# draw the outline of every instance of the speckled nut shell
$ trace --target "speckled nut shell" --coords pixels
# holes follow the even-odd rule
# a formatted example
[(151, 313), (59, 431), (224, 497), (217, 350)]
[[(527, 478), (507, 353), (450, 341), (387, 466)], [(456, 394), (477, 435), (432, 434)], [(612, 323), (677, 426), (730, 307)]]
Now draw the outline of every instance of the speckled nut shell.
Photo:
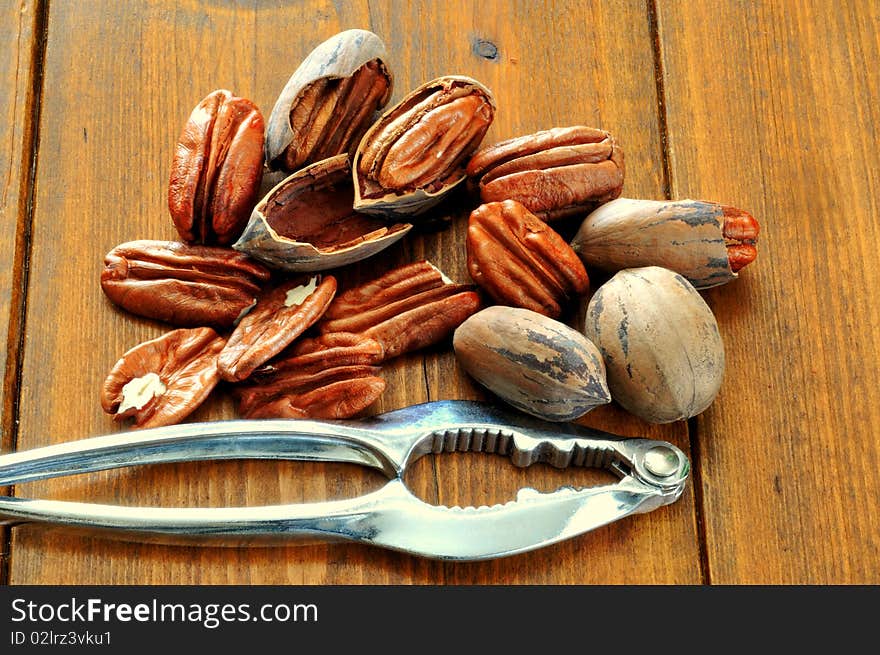
[(665, 423), (690, 418), (704, 411), (713, 401), (721, 386), (725, 364), (724, 348), (714, 315), (696, 289), (681, 275), (660, 267), (643, 267), (620, 271), (596, 291), (587, 308), (583, 331), (602, 351), (612, 398), (629, 412), (651, 423)]

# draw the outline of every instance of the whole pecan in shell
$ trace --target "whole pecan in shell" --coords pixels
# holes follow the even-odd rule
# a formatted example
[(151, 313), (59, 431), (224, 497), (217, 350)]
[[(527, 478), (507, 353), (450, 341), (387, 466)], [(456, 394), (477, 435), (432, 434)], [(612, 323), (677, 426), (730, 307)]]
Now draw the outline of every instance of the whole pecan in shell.
[(379, 342), (364, 336), (347, 333), (333, 333), (310, 339), (305, 339), (295, 344), (277, 358), (257, 369), (245, 384), (235, 387), (239, 400), (239, 413), (246, 418), (348, 418), (360, 412), (374, 402), (385, 389), (385, 382), (378, 375), (384, 352)]
[(279, 353), (321, 317), (335, 294), (337, 285), (335, 277), (315, 275), (305, 280), (297, 279), (286, 282), (264, 293), (250, 312), (242, 318), (231, 335), (226, 346), (219, 356), (219, 369), (221, 377), (228, 381), (239, 381), (245, 379), (258, 367)]
[(168, 194), (168, 206), (175, 225), (182, 239), (191, 243), (228, 245), (238, 238), (256, 202), (262, 176), (264, 125), (259, 109), (249, 100), (236, 97), (228, 90), (217, 90), (202, 100), (193, 111), (180, 137), (172, 163)]
[(467, 167), (467, 175), (479, 185), (481, 199), (485, 203), (510, 199), (519, 201), (532, 212), (544, 220), (553, 220), (587, 211), (599, 204), (618, 197), (622, 190), (624, 178), (624, 161), (623, 152), (608, 132), (584, 126), (573, 126), (547, 130), (507, 140), (482, 149), (473, 156)]
[(603, 270), (613, 272), (628, 268), (659, 266), (679, 273), (698, 289), (709, 288), (735, 279), (742, 268), (752, 262), (757, 256), (756, 244), (759, 228), (757, 221), (745, 211), (717, 203), (691, 200), (665, 201), (619, 198), (601, 206), (586, 217), (574, 238), (571, 245), (585, 263)]
[(385, 46), (378, 36), (366, 30), (352, 29), (337, 34), (317, 46), (303, 61), (288, 81), (276, 102), (268, 121), (266, 133), (266, 159), (269, 167), (295, 171), (307, 165), (354, 149), (374, 118), (375, 113), (388, 102), (392, 89), (392, 77), (385, 63), (387, 56)]
[(270, 277), (270, 271), (245, 255), (228, 248), (187, 245), (179, 242), (139, 240), (119, 244), (106, 255), (101, 276), (102, 289), (111, 301), (132, 313), (184, 327), (211, 326), (220, 328), (232, 326), (245, 310), (255, 303), (261, 287)]
[(179, 329), (138, 345), (126, 352), (114, 365), (103, 385), (101, 393), (101, 405), (105, 412), (115, 415), (117, 420), (133, 417), (136, 426), (146, 428), (178, 423), (198, 407), (207, 397), (218, 382), (217, 357), (226, 341), (211, 328), (204, 327), (192, 329)]
[(413, 215), (426, 211), (466, 178), (464, 167), (466, 161), (479, 145), (494, 117), (495, 108), (491, 92), (477, 81), (463, 76), (446, 76), (431, 81), (419, 87), (385, 113), (366, 133), (357, 149), (353, 162), (355, 186), (355, 210), (383, 215)]
[(480, 308), (480, 297), (470, 286), (451, 282), (442, 272), (427, 261), (420, 261), (393, 270), (373, 280), (339, 294), (330, 305), (317, 327), (321, 333), (344, 332), (359, 333), (376, 340), (384, 347), (384, 360), (438, 343), (450, 335), (460, 323)]
[(577, 255), (563, 238), (548, 225), (536, 217), (516, 200), (483, 204), (472, 212), (469, 219), (467, 238), (467, 264), (472, 279), (498, 303), (532, 310), (556, 319), (562, 314), (563, 304), (570, 297), (585, 294), (589, 288), (589, 280), (586, 270)]

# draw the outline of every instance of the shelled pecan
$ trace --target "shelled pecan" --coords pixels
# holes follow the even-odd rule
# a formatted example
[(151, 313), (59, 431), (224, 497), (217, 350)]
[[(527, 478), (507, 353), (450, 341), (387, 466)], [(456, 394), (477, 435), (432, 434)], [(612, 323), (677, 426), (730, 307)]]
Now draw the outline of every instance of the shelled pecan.
[(168, 194), (168, 207), (181, 238), (190, 243), (228, 245), (238, 238), (256, 201), (262, 176), (264, 125), (259, 109), (249, 100), (235, 96), (229, 91), (221, 89), (209, 94), (194, 109), (180, 137), (172, 163)]
[(610, 272), (644, 266), (660, 266), (679, 273), (698, 289), (719, 285), (738, 277), (738, 272), (756, 258), (759, 226), (754, 217), (742, 210), (717, 203), (691, 200), (661, 201), (620, 198), (603, 205), (587, 216), (572, 241), (572, 246), (585, 263)]
[(385, 389), (385, 382), (378, 375), (384, 351), (378, 342), (365, 336), (347, 333), (330, 333), (311, 339), (305, 339), (295, 344), (285, 353), (256, 370), (244, 384), (235, 387), (239, 400), (239, 413), (246, 418), (349, 418), (372, 404)]
[(317, 327), (321, 333), (352, 332), (376, 339), (384, 347), (384, 360), (440, 342), (452, 333), (457, 326), (480, 308), (480, 296), (467, 285), (453, 283), (442, 272), (427, 261), (420, 261), (390, 271), (376, 279), (339, 294), (330, 305)]
[(102, 289), (111, 301), (132, 313), (184, 327), (206, 326), (229, 327), (255, 302), (261, 287), (270, 277), (270, 270), (243, 254), (227, 248), (188, 245), (178, 242), (139, 240), (119, 244), (106, 255), (101, 276)]
[(174, 424), (185, 418), (204, 401), (218, 382), (217, 356), (224, 346), (226, 340), (210, 328), (175, 329), (160, 337), (143, 343), (127, 351), (113, 367), (103, 385), (101, 393), (101, 405), (105, 412), (115, 415), (117, 420), (133, 417), (136, 426), (146, 428)]
[(353, 160), (355, 184), (355, 210), (383, 215), (414, 215), (425, 211), (466, 178), (464, 168), (466, 161), (478, 146), (493, 120), (495, 108), (491, 92), (477, 81), (463, 76), (444, 76), (422, 85), (384, 114), (364, 135)]
[(239, 322), (219, 356), (218, 364), (221, 377), (228, 381), (239, 381), (248, 377), (252, 371), (280, 352), (321, 317), (335, 294), (337, 285), (335, 277), (315, 275), (305, 279), (297, 279), (286, 282), (263, 294), (253, 309)]
[(473, 156), (467, 166), (467, 174), (479, 186), (481, 199), (485, 203), (510, 199), (517, 200), (540, 218), (549, 221), (588, 211), (596, 205), (620, 196), (624, 179), (624, 154), (609, 132), (584, 126), (573, 126), (547, 130), (507, 140), (482, 149)]
[(529, 309), (555, 319), (561, 315), (564, 302), (570, 297), (585, 294), (589, 288), (589, 280), (586, 270), (577, 255), (562, 237), (518, 202), (513, 200), (483, 204), (470, 214), (466, 244), (468, 268), (472, 279), (498, 303)]
[(269, 166), (293, 172), (308, 164), (351, 151), (358, 143), (378, 110), (388, 102), (392, 89), (392, 77), (385, 62), (387, 58), (385, 46), (378, 36), (366, 30), (353, 29), (341, 32), (320, 44), (305, 58), (284, 87), (270, 115), (266, 132), (266, 159)]

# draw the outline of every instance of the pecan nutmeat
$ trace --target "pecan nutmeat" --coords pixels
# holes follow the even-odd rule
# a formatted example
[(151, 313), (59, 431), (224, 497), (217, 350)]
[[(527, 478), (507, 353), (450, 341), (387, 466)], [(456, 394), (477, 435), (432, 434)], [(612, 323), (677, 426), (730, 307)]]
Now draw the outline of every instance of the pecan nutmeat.
[(221, 377), (225, 380), (233, 382), (245, 379), (258, 367), (279, 353), (321, 317), (336, 293), (337, 284), (335, 277), (315, 275), (310, 277), (291, 280), (280, 285), (263, 294), (253, 309), (243, 317), (231, 335), (224, 350), (220, 353), (218, 365)]
[(187, 245), (179, 242), (140, 240), (119, 244), (106, 255), (101, 276), (101, 286), (107, 297), (117, 305), (134, 314), (184, 327), (209, 326), (220, 328), (232, 326), (245, 310), (255, 303), (261, 287), (270, 277), (270, 271), (244, 254), (227, 248)]
[(356, 190), (355, 207), (360, 211), (417, 214), (436, 203), (440, 197), (466, 178), (464, 168), (467, 160), (480, 144), (494, 117), (494, 102), (489, 91), (473, 79), (457, 76), (448, 76), (433, 80), (418, 88), (382, 116), (365, 135), (358, 148), (354, 161)]
[(365, 335), (378, 341), (383, 346), (385, 360), (438, 343), (447, 337), (467, 318), (480, 308), (480, 296), (468, 285), (452, 283), (442, 272), (427, 261), (421, 261), (392, 270), (376, 279), (339, 294), (330, 305), (317, 326), (321, 333), (351, 332)]
[(558, 318), (562, 313), (565, 301), (574, 296), (585, 294), (589, 288), (589, 278), (580, 258), (562, 237), (516, 200), (483, 204), (470, 214), (466, 243), (468, 269), (473, 280), (498, 303), (532, 310), (552, 318)]
[(357, 414), (373, 403), (385, 389), (385, 382), (378, 375), (384, 351), (378, 342), (365, 336), (347, 333), (334, 333), (298, 342), (277, 358), (257, 369), (245, 384), (235, 387), (239, 400), (239, 413), (246, 418), (348, 418)]
[(224, 346), (226, 340), (210, 328), (175, 329), (158, 338), (142, 343), (126, 352), (112, 368), (103, 385), (101, 393), (101, 403), (103, 410), (121, 420), (131, 417), (137, 427), (148, 428), (178, 423), (200, 406), (218, 382), (217, 356)]
[(237, 97), (227, 90), (218, 90), (205, 97), (194, 109), (181, 134), (172, 163), (168, 194), (168, 207), (175, 225), (182, 239), (190, 243), (228, 245), (237, 239), (245, 225), (256, 202), (262, 177), (264, 125), (259, 109), (249, 100)]
[(624, 154), (609, 132), (583, 126), (572, 126), (547, 130), (507, 140), (482, 149), (473, 156), (467, 167), (467, 175), (479, 185), (481, 199), (485, 203), (512, 199), (518, 201), (543, 220), (549, 221), (585, 212), (597, 205), (618, 197), (622, 190), (624, 178)]

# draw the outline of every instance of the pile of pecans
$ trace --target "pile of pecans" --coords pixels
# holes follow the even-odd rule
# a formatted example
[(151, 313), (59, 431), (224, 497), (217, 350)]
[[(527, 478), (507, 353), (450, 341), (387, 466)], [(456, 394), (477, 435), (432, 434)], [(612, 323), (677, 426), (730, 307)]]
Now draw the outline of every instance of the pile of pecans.
[[(478, 150), (497, 110), (491, 92), (473, 78), (449, 75), (425, 83), (376, 118), (391, 98), (393, 83), (383, 42), (368, 30), (345, 30), (311, 51), (284, 87), (266, 124), (254, 103), (222, 89), (211, 93), (195, 107), (180, 137), (171, 168), (167, 203), (181, 242), (141, 240), (121, 244), (107, 253), (100, 283), (109, 300), (129, 311), (179, 328), (127, 351), (111, 370), (102, 388), (102, 408), (119, 419), (132, 418), (138, 428), (178, 423), (198, 407), (222, 379), (231, 386), (243, 417), (347, 418), (365, 410), (386, 389), (380, 366), (389, 359), (454, 337), (455, 352), (465, 369), (502, 399), (527, 412), (551, 420), (571, 420), (613, 398), (648, 421), (676, 420), (697, 411), (720, 383), (714, 320), (695, 304), (703, 301), (694, 289), (726, 282), (754, 258), (758, 224), (745, 212), (711, 203), (619, 199), (624, 181), (623, 152), (608, 132), (583, 126), (556, 128), (512, 139)], [(408, 234), (415, 220), (463, 184), (483, 201), (469, 217), (466, 264), (475, 285), (456, 284), (428, 261), (413, 262), (351, 289), (338, 290), (332, 270), (375, 254)], [(603, 286), (594, 294), (580, 332), (557, 321), (578, 303), (586, 303), (591, 284), (584, 264), (608, 271), (663, 267), (664, 274), (630, 275), (623, 291), (614, 295)], [(688, 394), (688, 380), (641, 375), (641, 368), (662, 370), (668, 359), (702, 357), (706, 367), (689, 366), (703, 389), (699, 403), (664, 411)], [(571, 245), (550, 224), (589, 213)], [(676, 335), (694, 335), (699, 344), (673, 344), (656, 329), (657, 318), (673, 321)], [(642, 396), (651, 398), (650, 412), (638, 405)], [(641, 305), (652, 307), (649, 318), (639, 315)], [(646, 386), (633, 392), (625, 379)], [(668, 375), (687, 376), (673, 365)], [(648, 280), (639, 291), (631, 280)]]

